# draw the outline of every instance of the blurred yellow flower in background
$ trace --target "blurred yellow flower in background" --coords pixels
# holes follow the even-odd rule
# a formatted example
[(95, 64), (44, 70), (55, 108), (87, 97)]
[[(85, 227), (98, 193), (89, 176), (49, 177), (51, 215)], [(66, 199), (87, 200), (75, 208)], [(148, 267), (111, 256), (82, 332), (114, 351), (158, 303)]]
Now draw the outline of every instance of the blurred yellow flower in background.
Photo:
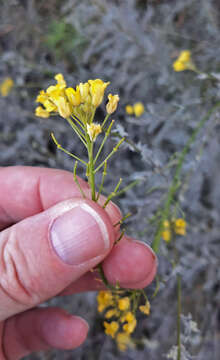
[(186, 223), (184, 219), (180, 218), (179, 218), (175, 220), (174, 225), (174, 230), (177, 235), (182, 235), (182, 236), (186, 235)]
[(191, 52), (188, 50), (185, 50), (181, 51), (179, 56), (175, 62), (173, 63), (173, 67), (174, 71), (178, 72), (186, 70), (195, 70), (195, 66), (191, 59)]
[(143, 305), (139, 306), (139, 310), (146, 315), (149, 315), (150, 313), (150, 302), (148, 301), (146, 301), (145, 305)]
[(116, 337), (116, 340), (118, 348), (121, 351), (126, 351), (127, 347), (133, 343), (131, 343), (131, 339), (130, 335), (124, 332), (119, 332)]
[(14, 85), (14, 81), (9, 77), (8, 77), (3, 80), (3, 81), (0, 85), (0, 92), (1, 96), (5, 97), (8, 96), (11, 91), (11, 89), (12, 89)]
[(135, 103), (133, 107), (134, 109), (134, 113), (136, 117), (140, 117), (144, 112), (145, 111), (144, 106), (142, 102), (138, 102), (136, 103)]
[(142, 102), (136, 102), (133, 106), (131, 105), (130, 104), (125, 107), (125, 110), (128, 115), (133, 115), (133, 113), (136, 117), (140, 117), (143, 114), (145, 110), (144, 106)]
[(119, 324), (115, 321), (113, 321), (109, 323), (108, 322), (104, 322), (105, 332), (105, 333), (113, 338), (115, 337), (115, 335), (119, 328)]
[(118, 300), (118, 306), (119, 310), (124, 311), (124, 310), (128, 310), (130, 306), (130, 301), (129, 297), (125, 297)]
[(134, 110), (132, 105), (126, 105), (125, 110), (128, 115), (130, 115), (134, 114)]
[(163, 222), (163, 226), (162, 237), (164, 241), (169, 242), (171, 240), (171, 236), (170, 223), (168, 220), (166, 220)]
[(100, 312), (104, 311), (107, 307), (112, 305), (113, 297), (111, 292), (109, 291), (99, 291), (98, 296), (97, 294), (98, 310)]

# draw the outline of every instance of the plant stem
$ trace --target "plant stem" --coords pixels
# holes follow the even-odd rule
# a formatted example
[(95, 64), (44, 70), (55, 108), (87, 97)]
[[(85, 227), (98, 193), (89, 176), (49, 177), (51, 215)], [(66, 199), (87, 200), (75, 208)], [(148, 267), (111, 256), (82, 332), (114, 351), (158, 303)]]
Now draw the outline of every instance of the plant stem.
[(100, 185), (97, 197), (96, 198), (97, 203), (98, 201), (100, 196), (103, 189), (105, 178), (107, 174), (107, 162), (105, 162), (103, 171), (102, 176), (101, 184)]
[(170, 207), (173, 200), (174, 196), (178, 190), (179, 184), (180, 173), (182, 169), (183, 163), (187, 154), (189, 151), (192, 144), (193, 144), (198, 133), (210, 117), (216, 110), (220, 106), (220, 102), (218, 102), (209, 110), (207, 114), (203, 117), (194, 130), (191, 136), (188, 140), (185, 146), (179, 156), (179, 157), (174, 177), (172, 181), (171, 185), (169, 189), (162, 213), (161, 219), (156, 233), (152, 244), (152, 248), (156, 254), (159, 250), (160, 243), (161, 239), (161, 235), (163, 230), (163, 224), (165, 220), (166, 220), (168, 216), (170, 211)]
[(86, 142), (85, 142), (83, 133), (81, 131), (73, 122), (70, 118), (68, 118), (66, 119), (68, 123), (69, 123), (72, 128), (76, 133), (84, 145), (86, 146)]
[(93, 142), (91, 141), (90, 140), (88, 136), (88, 147), (89, 165), (89, 181), (91, 188), (92, 196), (92, 200), (95, 201), (96, 201), (95, 186), (95, 176), (94, 167), (93, 150)]
[(104, 284), (107, 288), (111, 290), (115, 290), (114, 286), (110, 285), (106, 277), (102, 268), (102, 264), (100, 264), (97, 266), (99, 273), (99, 274)]
[(113, 149), (110, 153), (100, 165), (94, 170), (94, 173), (96, 173), (105, 163), (118, 149), (125, 139), (126, 138), (122, 138)]
[(61, 146), (57, 141), (53, 133), (51, 133), (52, 140), (53, 140), (57, 147), (59, 149), (66, 153), (68, 155), (72, 157), (76, 160), (87, 166), (87, 163), (81, 159), (79, 158), (75, 155), (71, 153)]
[(177, 349), (178, 347), (177, 354), (177, 360), (181, 360), (181, 275), (179, 274), (177, 274)]
[(86, 196), (81, 186), (80, 185), (80, 184), (77, 177), (76, 172), (78, 162), (76, 160), (75, 163), (73, 173), (74, 180), (78, 187), (84, 199), (85, 197), (86, 199)]
[(97, 161), (100, 154), (105, 143), (107, 139), (110, 134), (111, 128), (114, 122), (114, 120), (112, 120), (111, 124), (110, 124), (108, 129), (105, 134), (104, 138), (96, 155), (94, 161), (94, 166), (96, 162)]

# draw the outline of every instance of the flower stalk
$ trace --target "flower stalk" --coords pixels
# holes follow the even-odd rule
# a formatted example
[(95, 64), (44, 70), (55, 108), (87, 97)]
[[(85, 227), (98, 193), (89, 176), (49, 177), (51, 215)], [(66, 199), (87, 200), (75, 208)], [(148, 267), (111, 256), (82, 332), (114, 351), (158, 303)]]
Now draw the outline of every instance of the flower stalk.
[[(94, 122), (97, 107), (100, 106), (104, 98), (106, 87), (110, 84), (104, 82), (100, 79), (90, 80), (86, 83), (80, 83), (74, 88), (67, 86), (62, 74), (57, 74), (55, 77), (57, 84), (48, 87), (47, 91), (41, 90), (37, 98), (37, 102), (41, 104), (36, 110), (35, 115), (47, 118), (52, 115), (59, 115), (64, 118), (86, 148), (87, 156), (87, 160), (82, 159), (61, 146), (53, 133), (51, 133), (51, 137), (58, 149), (70, 156), (75, 160), (73, 172), (73, 178), (82, 196), (86, 199), (86, 195), (83, 190), (77, 177), (77, 167), (80, 162), (85, 168), (85, 175), (87, 176), (91, 191), (91, 199), (95, 202), (99, 202), (107, 172), (107, 164), (110, 159), (118, 150), (126, 138), (120, 139), (109, 154), (96, 166), (105, 144), (110, 135), (114, 123), (113, 119), (107, 127), (107, 122), (110, 116), (116, 111), (119, 99), (118, 95), (109, 94), (106, 109), (107, 114), (101, 123)], [(100, 278), (96, 281), (101, 281), (109, 291), (100, 292), (98, 296), (98, 307), (99, 311), (103, 311), (107, 306), (111, 307), (104, 317), (109, 321), (104, 321), (105, 333), (115, 339), (119, 348), (124, 351), (131, 342), (130, 334), (135, 330), (137, 321), (136, 314), (140, 298), (143, 294), (139, 291), (131, 289), (122, 289), (118, 283), (111, 285), (106, 277), (101, 264), (96, 267)], [(119, 190), (122, 180), (120, 178), (114, 189), (106, 198), (103, 207), (105, 209), (114, 197), (128, 189), (138, 181), (135, 181), (120, 191)], [(96, 175), (103, 167), (101, 183), (98, 188), (96, 182)], [(113, 224), (113, 226), (120, 226), (131, 215), (127, 213), (117, 224)], [(96, 140), (100, 133), (104, 135), (100, 145), (96, 149)], [(114, 246), (123, 238), (125, 230), (123, 229), (116, 240)], [(149, 304), (140, 308), (145, 314), (149, 314)]]

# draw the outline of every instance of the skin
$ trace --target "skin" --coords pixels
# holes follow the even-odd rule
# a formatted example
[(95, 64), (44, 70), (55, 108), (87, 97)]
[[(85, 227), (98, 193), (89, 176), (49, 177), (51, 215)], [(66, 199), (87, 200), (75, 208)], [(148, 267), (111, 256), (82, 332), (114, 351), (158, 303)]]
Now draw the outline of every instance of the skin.
[[(13, 167), (0, 168), (0, 187), (1, 191), (0, 204), (0, 336), (0, 359), (15, 360), (34, 352), (51, 348), (68, 349), (76, 348), (83, 343), (87, 336), (88, 328), (86, 321), (79, 317), (68, 314), (64, 310), (57, 308), (36, 308), (39, 304), (55, 296), (62, 296), (85, 291), (104, 289), (103, 285), (98, 279), (98, 273), (90, 270), (101, 262), (106, 276), (109, 282), (114, 283), (118, 281), (122, 287), (137, 288), (142, 288), (150, 284), (155, 275), (157, 262), (155, 256), (148, 246), (126, 236), (113, 248), (114, 242), (120, 234), (119, 226), (113, 227), (122, 217), (119, 209), (112, 203), (108, 204), (105, 210), (101, 207), (105, 199), (100, 197), (100, 205), (94, 203), (90, 200), (84, 200), (73, 180), (72, 174), (66, 171), (52, 169), (17, 166)], [(107, 227), (110, 240), (109, 248), (102, 252), (94, 259), (80, 265), (69, 265), (60, 260), (51, 247), (47, 229), (50, 225), (48, 220), (58, 209), (76, 201), (86, 202), (95, 210)], [(90, 191), (87, 183), (80, 179), (79, 180), (84, 191), (89, 199)], [(41, 250), (42, 255), (38, 256)]]

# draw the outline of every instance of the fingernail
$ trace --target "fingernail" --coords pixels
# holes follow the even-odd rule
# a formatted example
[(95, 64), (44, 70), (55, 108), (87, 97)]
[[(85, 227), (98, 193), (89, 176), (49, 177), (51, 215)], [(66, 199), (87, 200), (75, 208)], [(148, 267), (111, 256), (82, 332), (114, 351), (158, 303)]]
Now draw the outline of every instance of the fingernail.
[(58, 217), (53, 223), (50, 229), (50, 235), (52, 244), (55, 251), (64, 263), (71, 265), (78, 265), (84, 263), (105, 253), (110, 247), (110, 242), (107, 228), (104, 222), (98, 213), (91, 207), (87, 204), (81, 204), (74, 207), (74, 208)]

